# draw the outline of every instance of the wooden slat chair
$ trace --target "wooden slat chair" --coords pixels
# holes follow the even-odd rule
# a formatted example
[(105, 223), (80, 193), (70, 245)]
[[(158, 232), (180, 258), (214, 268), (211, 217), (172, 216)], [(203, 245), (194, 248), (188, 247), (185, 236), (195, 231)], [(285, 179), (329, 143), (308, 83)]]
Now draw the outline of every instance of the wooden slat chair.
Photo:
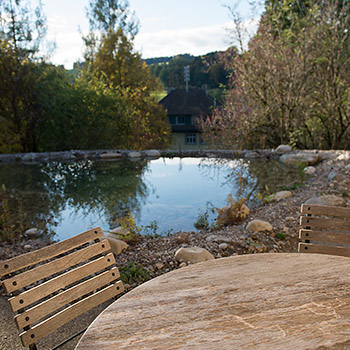
[(301, 209), (301, 213), (305, 215), (300, 217), (300, 221), (299, 242), (298, 251), (305, 253), (315, 253), (337, 255), (350, 257), (350, 208), (302, 204)]
[(103, 231), (98, 227), (68, 239), (29, 253), (0, 262), (0, 275), (4, 289), (10, 295), (9, 300), (12, 310), (16, 313), (15, 320), (17, 326), (22, 332), (20, 336), (23, 345), (28, 346), (30, 350), (37, 349), (35, 343), (42, 338), (81, 314), (91, 309), (123, 292), (124, 288), (122, 282), (117, 280), (120, 276), (116, 266), (114, 256), (110, 251), (110, 245), (106, 239), (102, 239)]

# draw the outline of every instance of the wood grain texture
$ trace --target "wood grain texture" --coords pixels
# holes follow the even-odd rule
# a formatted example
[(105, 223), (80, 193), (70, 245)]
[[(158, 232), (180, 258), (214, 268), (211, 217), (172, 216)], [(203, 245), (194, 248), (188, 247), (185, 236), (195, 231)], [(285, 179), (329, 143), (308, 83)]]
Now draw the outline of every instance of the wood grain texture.
[(303, 214), (322, 215), (338, 217), (349, 218), (350, 220), (350, 208), (339, 207), (335, 206), (330, 206), (312, 205), (302, 204), (301, 209), (301, 213)]
[(331, 246), (327, 245), (317, 244), (299, 243), (298, 250), (300, 252), (306, 253), (321, 254), (340, 255), (338, 256), (350, 257), (350, 247)]
[(300, 221), (300, 225), (304, 228), (311, 227), (309, 228), (316, 229), (322, 229), (336, 231), (349, 231), (350, 229), (350, 220), (334, 219), (315, 217), (308, 217), (302, 216)]
[(56, 260), (51, 261), (43, 265), (42, 265), (3, 281), (3, 285), (7, 293), (10, 293), (45, 278), (53, 275), (71, 267), (81, 262), (92, 258), (100, 254), (110, 252), (110, 246), (107, 240), (102, 240), (102, 241), (82, 249), (76, 251), (71, 254), (65, 256)]
[(52, 313), (87, 294), (96, 290), (114, 281), (120, 276), (117, 268), (113, 268), (113, 269), (106, 271), (101, 274), (90, 279), (64, 291), (53, 297), (16, 316), (15, 319), (18, 328), (21, 329), (42, 319)]
[(80, 340), (76, 350), (155, 350), (217, 350), (247, 349), (252, 350), (277, 350), (296, 349), (300, 350), (343, 349), (349, 344), (350, 300), (349, 287), (350, 283), (349, 260), (345, 257), (316, 254), (251, 254), (213, 260), (193, 265), (170, 272), (145, 283), (126, 294), (113, 303), (99, 315)]
[(93, 229), (92, 229), (68, 239), (31, 252), (7, 260), (0, 263), (0, 277), (18, 270), (38, 263), (44, 261), (75, 248), (94, 240), (103, 237), (103, 233), (102, 228), (98, 227)]
[(310, 241), (310, 243), (316, 242), (331, 243), (343, 245), (348, 244), (350, 245), (350, 232), (346, 233), (342, 233), (329, 231), (324, 231), (308, 230), (303, 229), (299, 230), (299, 240), (305, 242), (306, 240)]
[(75, 282), (83, 279), (86, 277), (103, 269), (113, 265), (115, 261), (113, 255), (111, 254), (105, 257), (102, 257), (97, 260), (88, 263), (63, 274), (26, 291), (23, 292), (16, 296), (9, 299), (10, 306), (14, 312), (22, 308), (25, 308), (51, 294), (65, 288)]
[(123, 284), (119, 281), (88, 297), (72, 305), (67, 308), (35, 326), (29, 330), (24, 332), (20, 334), (21, 339), (24, 346), (28, 346), (33, 343), (36, 342), (45, 336), (81, 314), (89, 310), (121, 293), (123, 290)]

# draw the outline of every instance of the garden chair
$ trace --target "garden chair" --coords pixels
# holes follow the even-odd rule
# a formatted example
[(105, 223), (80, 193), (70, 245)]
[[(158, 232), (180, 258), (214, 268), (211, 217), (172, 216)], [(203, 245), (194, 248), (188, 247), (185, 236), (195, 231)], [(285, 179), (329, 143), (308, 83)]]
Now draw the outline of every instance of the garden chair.
[[(37, 349), (36, 344), (40, 339), (51, 333), (74, 318), (123, 292), (124, 288), (122, 282), (117, 280), (120, 276), (116, 266), (114, 256), (110, 251), (110, 246), (107, 240), (103, 238), (103, 231), (98, 227), (85, 232), (73, 237), (46, 247), (0, 262), (0, 275), (5, 292), (9, 295), (9, 302), (12, 309), (15, 313), (15, 321), (18, 329), (22, 330), (20, 336), (23, 346), (28, 346), (30, 350)], [(74, 337), (74, 336), (54, 348), (56, 349)], [(75, 335), (81, 334), (84, 330)]]
[(337, 255), (350, 257), (350, 208), (302, 204), (301, 209), (301, 213), (304, 214), (300, 219), (301, 228), (299, 232), (299, 242), (298, 251), (304, 253), (315, 253)]

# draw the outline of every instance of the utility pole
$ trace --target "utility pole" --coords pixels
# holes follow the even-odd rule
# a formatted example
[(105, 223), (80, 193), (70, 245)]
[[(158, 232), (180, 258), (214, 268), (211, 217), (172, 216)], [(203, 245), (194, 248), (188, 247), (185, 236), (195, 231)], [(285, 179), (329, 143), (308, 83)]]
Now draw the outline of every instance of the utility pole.
[(184, 67), (184, 78), (186, 85), (186, 92), (190, 91), (189, 90), (189, 86), (188, 85), (190, 84), (188, 84), (190, 80), (190, 67), (189, 65)]

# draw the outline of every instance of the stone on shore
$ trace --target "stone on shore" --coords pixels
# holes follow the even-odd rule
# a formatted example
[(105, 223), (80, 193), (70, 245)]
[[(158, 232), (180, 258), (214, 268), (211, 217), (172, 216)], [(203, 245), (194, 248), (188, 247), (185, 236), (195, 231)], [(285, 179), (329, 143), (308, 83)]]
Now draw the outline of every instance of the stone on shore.
[(346, 206), (346, 203), (343, 197), (338, 196), (334, 195), (325, 195), (318, 197), (314, 197), (309, 199), (304, 203), (306, 204), (321, 205), (328, 206)]
[(287, 153), (292, 151), (292, 147), (288, 145), (280, 145), (276, 148), (275, 152), (280, 153)]
[(298, 153), (292, 153), (284, 154), (280, 157), (280, 161), (285, 164), (290, 166), (297, 167), (301, 164), (306, 166), (310, 166), (318, 164), (323, 159), (317, 154), (316, 154), (300, 152)]
[(100, 158), (103, 159), (118, 159), (122, 158), (122, 154), (118, 152), (108, 152), (100, 154)]
[(304, 169), (304, 173), (307, 175), (311, 175), (315, 174), (316, 170), (316, 168), (312, 166), (309, 166)]
[(222, 226), (230, 225), (243, 220), (249, 215), (250, 211), (248, 207), (243, 203), (243, 204), (237, 203), (239, 202), (235, 202), (228, 206), (225, 206), (219, 209), (216, 209), (218, 213), (217, 221), (218, 225), (224, 225)]
[(116, 255), (120, 255), (122, 252), (128, 248), (128, 244), (121, 240), (117, 238), (117, 237), (115, 234), (107, 232), (108, 233), (104, 233), (105, 238), (107, 238), (109, 243), (111, 247), (112, 252)]
[(157, 150), (146, 150), (144, 153), (146, 157), (153, 158), (157, 158), (161, 157), (161, 153)]
[(178, 249), (175, 254), (175, 258), (177, 261), (181, 261), (192, 264), (201, 262), (214, 259), (214, 256), (209, 252), (206, 249), (198, 247), (193, 247), (185, 248), (181, 247), (183, 248)]
[(273, 194), (271, 197), (272, 200), (278, 201), (288, 198), (292, 196), (292, 192), (288, 191), (280, 191), (278, 192)]
[(140, 152), (132, 151), (134, 152), (129, 152), (128, 155), (129, 158), (134, 159), (142, 158), (142, 154)]
[(252, 220), (254, 221), (249, 222), (246, 228), (248, 230), (253, 232), (270, 231), (273, 229), (272, 225), (269, 223), (265, 221), (261, 220)]
[(34, 239), (39, 237), (41, 232), (40, 231), (38, 228), (32, 228), (30, 229), (29, 229), (25, 231), (25, 235), (26, 235), (28, 239)]
[(22, 159), (24, 161), (33, 161), (37, 158), (35, 153), (28, 153), (24, 155)]

